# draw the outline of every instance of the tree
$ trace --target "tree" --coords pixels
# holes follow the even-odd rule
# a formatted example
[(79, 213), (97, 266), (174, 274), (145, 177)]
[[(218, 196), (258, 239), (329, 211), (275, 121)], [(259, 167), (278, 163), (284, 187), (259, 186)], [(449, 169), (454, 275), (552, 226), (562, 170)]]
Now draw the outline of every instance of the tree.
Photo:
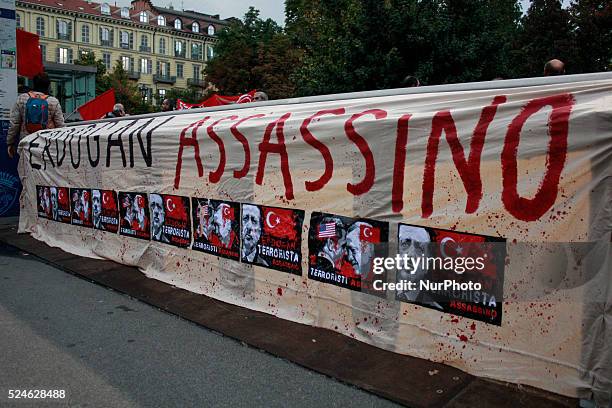
[(286, 29), (296, 47), (304, 52), (303, 63), (296, 71), (294, 77), (299, 95), (306, 95), (381, 89), (399, 86), (405, 75), (416, 74), (425, 84), (433, 84), (491, 79), (499, 75), (510, 76), (510, 54), (512, 39), (517, 31), (520, 9), (516, 0), (313, 0), (286, 0)]
[(591, 72), (604, 71), (612, 69), (612, 3), (608, 0), (577, 0), (570, 7), (570, 15), (576, 38), (576, 44), (581, 44), (586, 46), (579, 47), (575, 47), (573, 59), (569, 61), (570, 65), (576, 67), (575, 72)]
[(121, 61), (117, 61), (113, 70), (107, 77), (109, 88), (114, 88), (117, 103), (123, 104), (126, 112), (130, 114), (139, 114), (153, 112), (153, 107), (149, 104), (145, 103), (136, 85), (128, 77), (127, 73), (123, 67)]
[[(524, 77), (542, 76), (544, 64), (549, 60), (555, 58), (565, 61), (570, 61), (573, 50), (572, 30), (570, 24), (570, 15), (568, 11), (562, 8), (561, 0), (533, 0), (521, 22), (521, 29), (517, 38), (516, 66), (519, 68), (517, 74)], [(571, 64), (567, 65), (568, 72), (576, 72), (575, 66)]]
[(273, 99), (289, 97), (293, 95), (293, 87), (290, 81), (290, 76), (294, 68), (298, 63), (299, 53), (291, 47), (286, 35), (280, 27), (271, 19), (263, 20), (259, 17), (259, 11), (250, 7), (243, 20), (236, 20), (218, 34), (218, 42), (215, 49), (216, 55), (214, 59), (208, 63), (205, 69), (207, 80), (213, 84), (222, 94), (242, 94), (254, 89), (263, 90)]
[(198, 87), (191, 86), (185, 89), (177, 88), (173, 88), (169, 90), (166, 94), (165, 98), (175, 100), (180, 99), (187, 103), (193, 104), (198, 103), (207, 98), (212, 94), (212, 90), (208, 89), (203, 93)]

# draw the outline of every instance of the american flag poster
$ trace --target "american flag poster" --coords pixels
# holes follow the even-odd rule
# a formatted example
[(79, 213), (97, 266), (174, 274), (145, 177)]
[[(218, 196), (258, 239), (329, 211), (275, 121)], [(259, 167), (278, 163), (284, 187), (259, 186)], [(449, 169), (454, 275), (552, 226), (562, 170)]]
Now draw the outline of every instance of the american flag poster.
[[(345, 217), (337, 215), (314, 212), (311, 216), (309, 238), (309, 260), (308, 275), (310, 279), (350, 289), (356, 291), (368, 292), (379, 296), (383, 294), (374, 290), (372, 285), (375, 275), (373, 271), (373, 262), (375, 257), (386, 256), (388, 241), (388, 235), (389, 227), (387, 223), (369, 219)], [(385, 274), (376, 275), (376, 279), (386, 279)]]

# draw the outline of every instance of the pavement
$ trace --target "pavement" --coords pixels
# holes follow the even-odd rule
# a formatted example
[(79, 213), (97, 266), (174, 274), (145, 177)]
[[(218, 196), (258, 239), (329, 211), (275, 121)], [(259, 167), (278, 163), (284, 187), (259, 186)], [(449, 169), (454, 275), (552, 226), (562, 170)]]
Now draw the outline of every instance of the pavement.
[[(250, 347), (111, 290), (98, 286), (48, 265), (19, 250), (0, 244), (0, 368), (0, 406), (161, 407), (190, 407), (201, 406), (228, 407), (330, 407), (350, 405), (356, 407), (395, 407), (393, 403)], [(28, 389), (66, 390), (65, 400), (11, 401), (7, 399), (8, 389)]]

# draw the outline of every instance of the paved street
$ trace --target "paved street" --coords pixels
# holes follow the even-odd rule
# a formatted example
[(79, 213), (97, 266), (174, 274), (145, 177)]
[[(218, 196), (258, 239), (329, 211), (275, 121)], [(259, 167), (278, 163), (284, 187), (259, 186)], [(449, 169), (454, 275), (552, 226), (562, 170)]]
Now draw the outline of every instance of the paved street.
[[(0, 402), (0, 406), (158, 407), (298, 407), (330, 407), (337, 406), (368, 407), (392, 407), (392, 403), (249, 347), (137, 301), (44, 264), (34, 257), (0, 244)], [(63, 402), (7, 400), (8, 389), (65, 389), (67, 397)]]

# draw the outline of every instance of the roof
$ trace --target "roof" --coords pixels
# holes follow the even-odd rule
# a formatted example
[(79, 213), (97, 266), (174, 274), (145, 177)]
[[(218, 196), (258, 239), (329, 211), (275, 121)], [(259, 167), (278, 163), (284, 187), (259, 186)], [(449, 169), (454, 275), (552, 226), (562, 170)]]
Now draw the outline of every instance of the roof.
[[(219, 19), (218, 15), (214, 16), (193, 11), (181, 11), (160, 7), (154, 7), (149, 13), (149, 23), (140, 23), (139, 18), (139, 12), (130, 7), (130, 21), (140, 24), (147, 24), (151, 26), (158, 26), (157, 21), (157, 16), (161, 14), (166, 18), (166, 27), (174, 30), (173, 21), (177, 18), (182, 19), (183, 27), (182, 32), (192, 32), (189, 28), (194, 21), (198, 22), (200, 26), (200, 30), (199, 34), (206, 34), (206, 27), (211, 24), (220, 25), (225, 25), (229, 22)], [(18, 0), (18, 2), (49, 7), (54, 8), (97, 16), (115, 19), (119, 21), (126, 21), (127, 19), (121, 17), (121, 9), (124, 8), (108, 4), (110, 9), (110, 15), (101, 14), (102, 3), (84, 0)]]

